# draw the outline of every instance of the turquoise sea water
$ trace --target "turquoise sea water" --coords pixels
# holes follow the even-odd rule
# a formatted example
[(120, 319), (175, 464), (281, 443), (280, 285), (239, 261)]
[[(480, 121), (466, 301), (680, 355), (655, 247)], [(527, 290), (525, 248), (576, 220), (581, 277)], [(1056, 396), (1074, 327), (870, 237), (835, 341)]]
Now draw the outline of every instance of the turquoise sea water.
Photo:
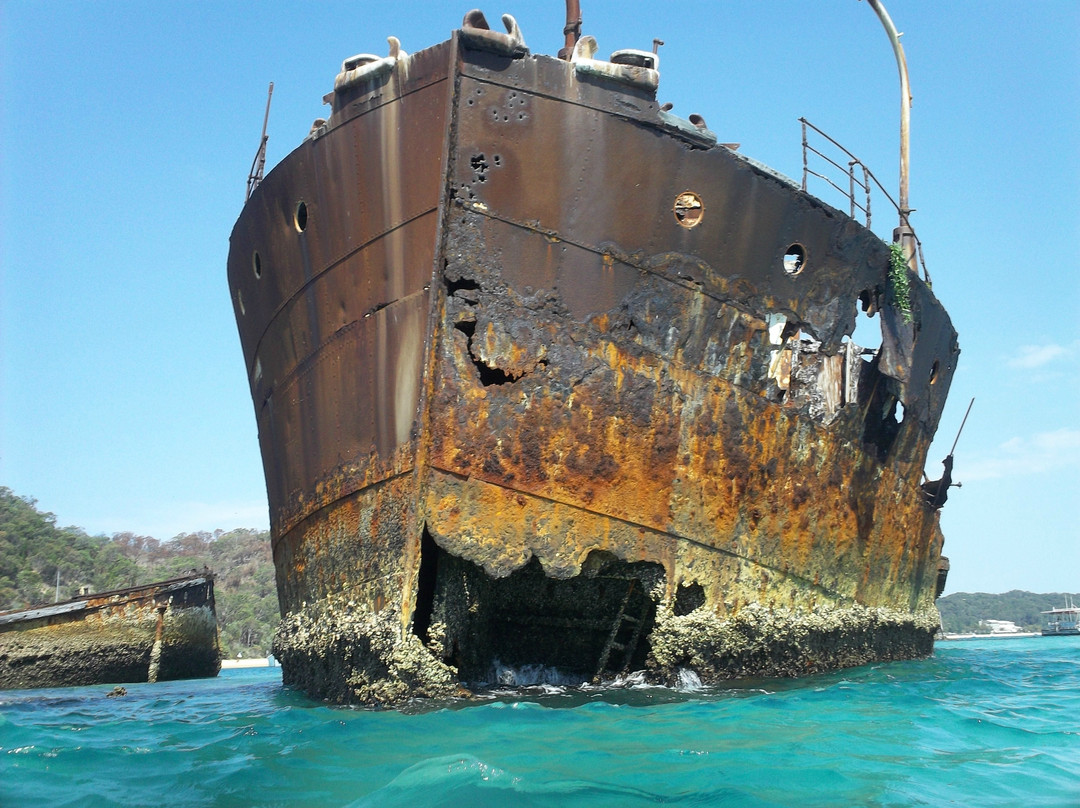
[(1080, 637), (942, 642), (929, 660), (871, 666), (791, 682), (757, 681), (697, 690), (540, 688), (468, 702), (417, 705), (400, 711), (330, 708), (283, 688), (277, 669), (230, 670), (213, 680), (127, 685), (127, 697), (105, 698), (112, 686), (0, 692), (0, 806), (213, 805), (508, 806), (1058, 806), (1080, 806)]

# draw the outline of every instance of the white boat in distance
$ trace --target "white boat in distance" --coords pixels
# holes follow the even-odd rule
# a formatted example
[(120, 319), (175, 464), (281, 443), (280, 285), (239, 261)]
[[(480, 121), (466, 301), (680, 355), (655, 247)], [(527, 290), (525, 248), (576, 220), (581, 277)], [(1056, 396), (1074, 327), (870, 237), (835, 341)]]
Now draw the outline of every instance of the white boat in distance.
[(1042, 636), (1073, 635), (1080, 635), (1080, 610), (1067, 595), (1065, 607), (1052, 609), (1041, 613), (1047, 616), (1045, 625), (1042, 630)]

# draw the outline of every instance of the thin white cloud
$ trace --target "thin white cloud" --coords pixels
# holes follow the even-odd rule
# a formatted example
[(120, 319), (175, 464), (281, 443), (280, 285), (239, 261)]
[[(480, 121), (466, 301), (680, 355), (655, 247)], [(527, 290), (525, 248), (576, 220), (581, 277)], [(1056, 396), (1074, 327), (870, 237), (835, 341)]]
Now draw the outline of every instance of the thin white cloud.
[(1007, 366), (1019, 369), (1034, 369), (1048, 364), (1057, 358), (1066, 354), (1067, 348), (1057, 344), (1048, 344), (1046, 345), (1027, 345), (1019, 346), (1014, 354), (1006, 360)]
[(990, 457), (977, 458), (972, 463), (966, 463), (963, 475), (964, 480), (992, 479), (1037, 474), (1080, 465), (1080, 429), (1063, 428), (1053, 431), (1038, 433), (1026, 438), (1014, 437), (1000, 445)]

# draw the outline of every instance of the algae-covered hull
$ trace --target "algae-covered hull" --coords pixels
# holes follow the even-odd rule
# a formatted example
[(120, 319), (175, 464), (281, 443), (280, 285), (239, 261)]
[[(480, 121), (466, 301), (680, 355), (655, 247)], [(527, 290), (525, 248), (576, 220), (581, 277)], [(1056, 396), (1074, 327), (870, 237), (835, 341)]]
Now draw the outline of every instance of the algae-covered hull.
[(221, 668), (212, 574), (208, 572), (122, 590), (85, 595), (71, 600), (27, 610), (0, 614), (0, 689), (52, 687), (112, 683), (150, 682), (216, 676)]
[[(572, 62), (527, 53), (511, 21), (506, 36), (471, 25), (429, 50), (346, 62), (329, 97), (333, 112), (255, 188), (231, 235), (229, 280), (259, 428), (283, 621), (274, 646), (287, 682), (332, 700), (381, 702), (453, 692), (457, 684), (491, 680), (493, 666), (547, 665), (586, 679), (639, 669), (664, 682), (686, 667), (706, 682), (744, 674), (791, 674), (929, 653), (938, 620), (934, 603), (942, 541), (936, 513), (920, 497), (919, 482), (959, 352), (949, 317), (924, 283), (910, 273), (911, 325), (890, 301), (888, 246), (860, 224), (658, 106), (655, 73), (646, 53), (599, 62), (583, 38)], [(881, 323), (882, 347), (869, 353), (850, 342), (859, 303)]]

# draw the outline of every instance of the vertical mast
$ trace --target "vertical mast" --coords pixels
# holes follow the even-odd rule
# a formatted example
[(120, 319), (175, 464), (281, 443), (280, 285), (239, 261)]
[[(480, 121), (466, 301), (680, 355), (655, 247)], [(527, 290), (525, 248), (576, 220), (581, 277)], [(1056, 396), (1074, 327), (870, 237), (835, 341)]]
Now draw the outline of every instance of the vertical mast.
[(893, 235), (894, 241), (902, 245), (912, 271), (917, 271), (915, 260), (915, 241), (908, 217), (911, 211), (909, 203), (910, 107), (912, 101), (905, 55), (899, 38), (903, 34), (898, 33), (888, 13), (878, 0), (866, 0), (879, 18), (889, 37), (896, 59), (900, 76), (901, 94), (900, 150), (899, 223)]

